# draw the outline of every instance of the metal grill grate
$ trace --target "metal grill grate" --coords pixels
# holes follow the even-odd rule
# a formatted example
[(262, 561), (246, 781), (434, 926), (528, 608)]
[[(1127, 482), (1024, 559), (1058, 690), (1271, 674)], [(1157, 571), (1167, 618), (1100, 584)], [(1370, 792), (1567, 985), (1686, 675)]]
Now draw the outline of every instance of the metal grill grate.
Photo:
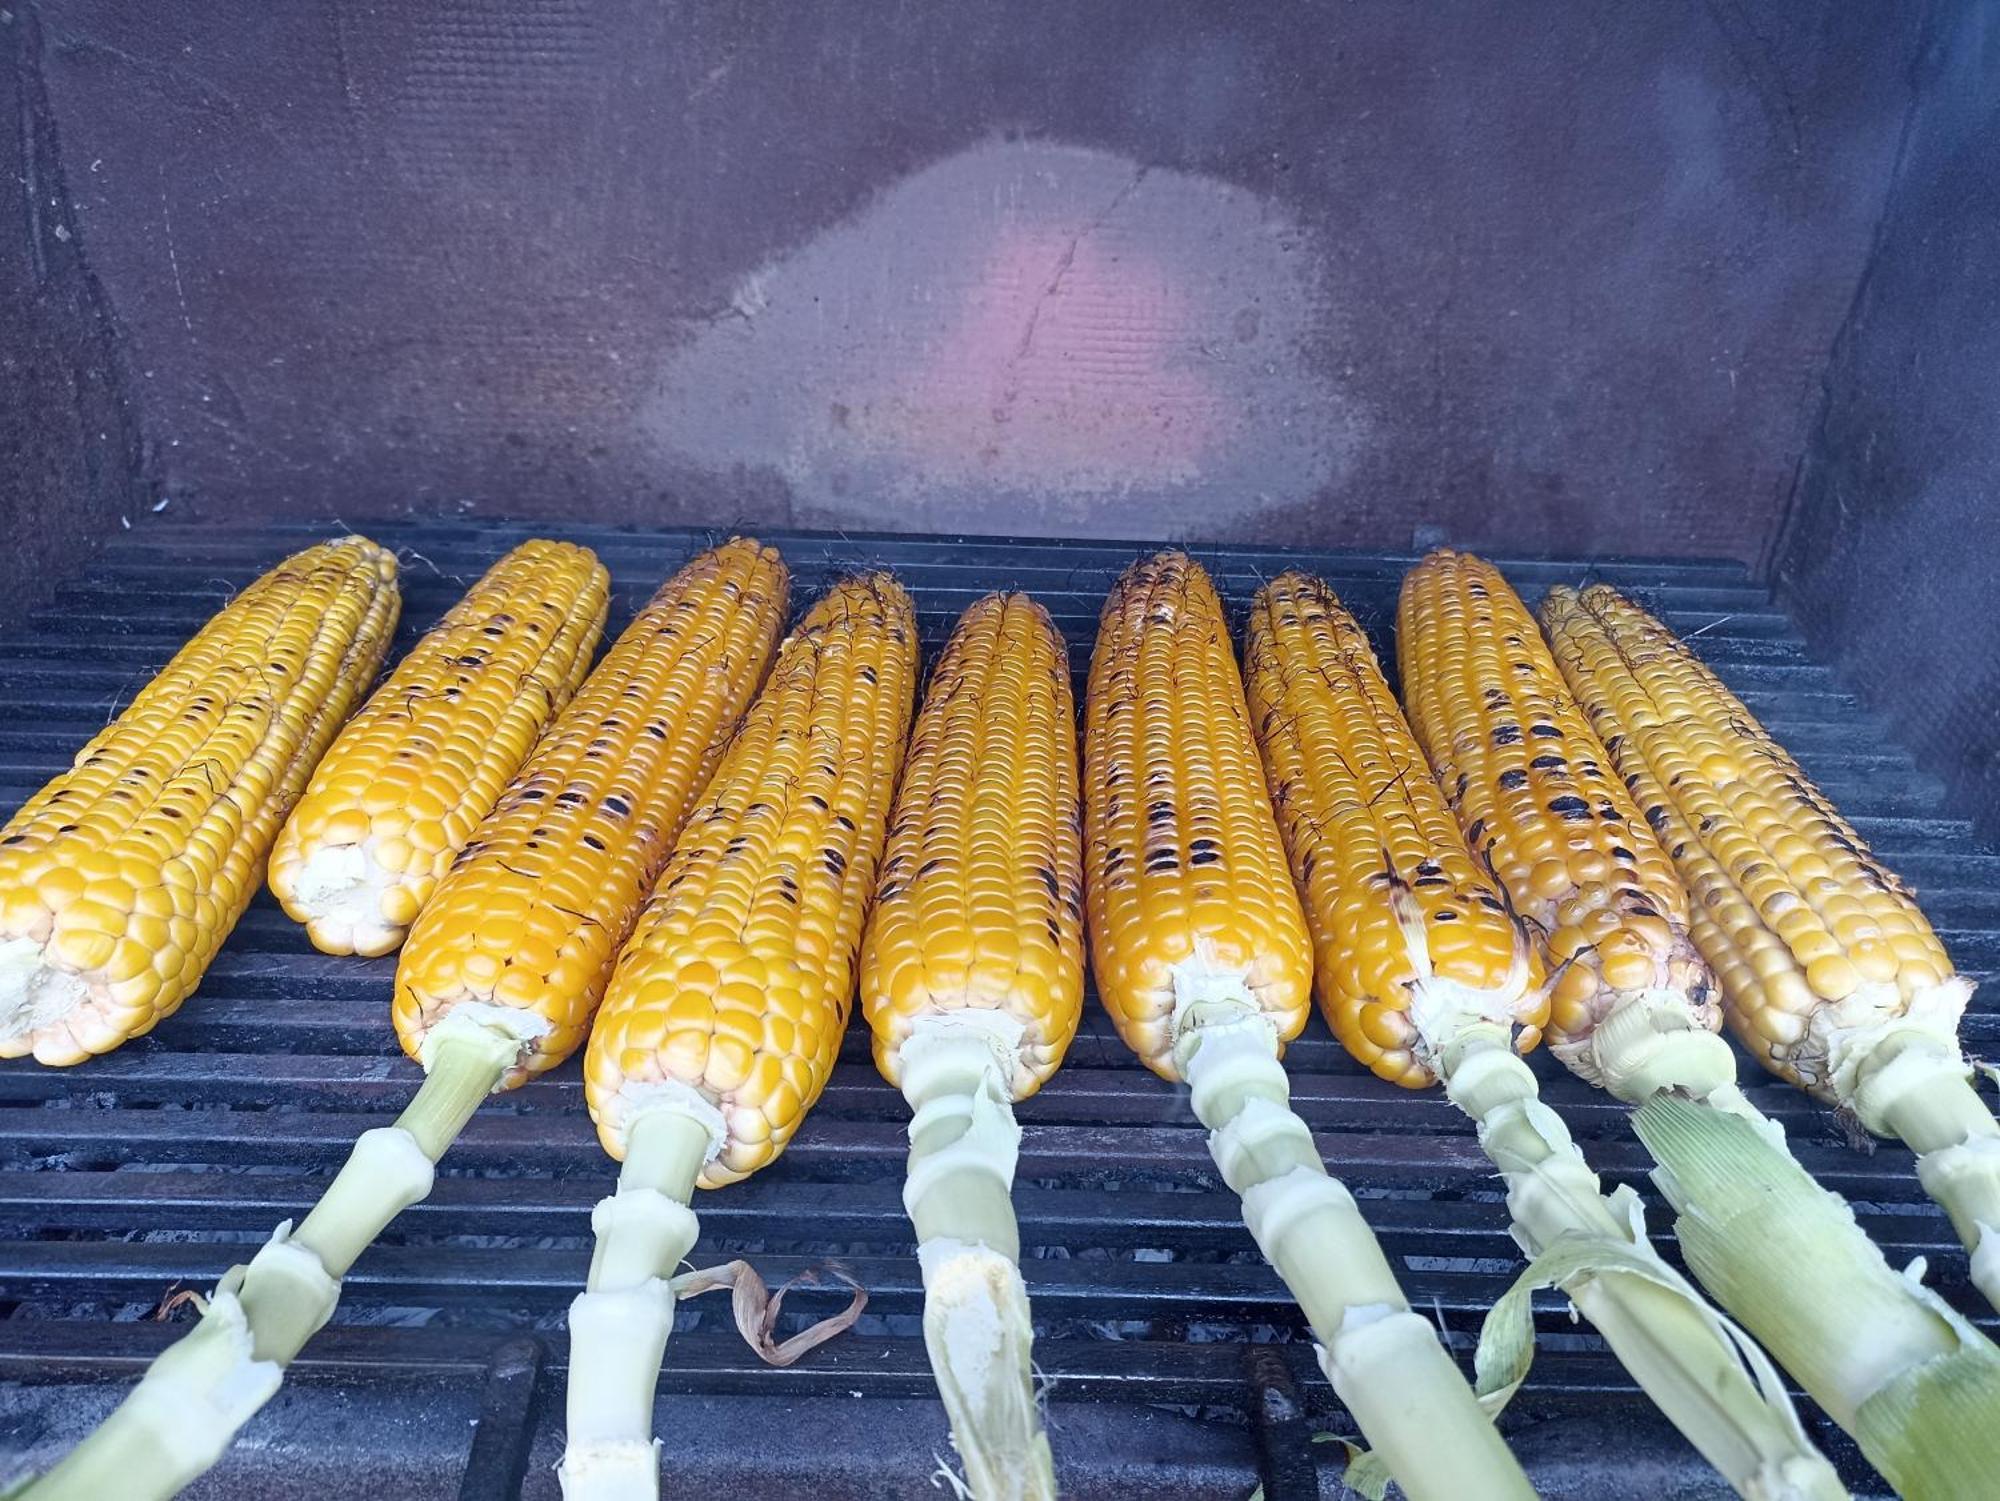
[[(204, 1288), (279, 1221), (308, 1207), (357, 1133), (399, 1109), (416, 1082), (387, 1025), (390, 962), (318, 956), (265, 894), (245, 917), (194, 998), (151, 1036), (76, 1071), (0, 1064), (0, 1400), (23, 1463), (51, 1459), (175, 1331), (143, 1318), (172, 1288)], [(1133, 1062), (1093, 1001), (1063, 1073), (1020, 1111), (1026, 1133), (1016, 1196), (1059, 1457), (1069, 1495), (1241, 1495), (1263, 1472), (1273, 1501), (1314, 1493), (1302, 1445), (1312, 1430), (1350, 1431), (1313, 1365), (1300, 1320), (1247, 1237), (1182, 1096)], [(550, 1495), (561, 1405), (533, 1401), (561, 1360), (560, 1316), (588, 1265), (588, 1209), (613, 1178), (587, 1124), (576, 1062), (484, 1108), (446, 1160), (433, 1198), (403, 1216), (349, 1276), (340, 1313), (213, 1482), (223, 1495), (317, 1466), (321, 1494), (496, 1495)], [(933, 1454), (947, 1452), (919, 1337), (920, 1284), (899, 1199), (905, 1108), (873, 1072), (858, 1019), (822, 1102), (782, 1162), (747, 1184), (702, 1199), (700, 1261), (748, 1253), (772, 1281), (835, 1256), (873, 1295), (864, 1324), (785, 1373), (762, 1369), (730, 1332), (724, 1302), (685, 1304), (661, 1382), (659, 1429), (681, 1474), (771, 1495), (928, 1496)], [(1806, 653), (1781, 608), (1735, 563), (1516, 562), (1505, 569), (1532, 601), (1549, 582), (1607, 579), (1659, 607), (1802, 760), (1891, 864), (1915, 882), (1962, 968), (1977, 975), (2000, 962), (2000, 856), (1975, 849), (1967, 823), (1939, 814), (1943, 791)], [(324, 529), (164, 527), (119, 540), (0, 650), (0, 807), (12, 808), (50, 776), (236, 586)], [(1287, 1058), (1298, 1102), (1333, 1169), (1356, 1189), (1419, 1307), (1435, 1310), (1460, 1350), (1519, 1267), (1494, 1182), (1463, 1121), (1437, 1093), (1409, 1094), (1367, 1076), (1315, 1021)], [(913, 587), (931, 653), (966, 603), (994, 586), (1030, 589), (1058, 618), (1080, 676), (1104, 592), (1138, 545), (883, 536), (777, 535), (805, 602), (834, 574), (863, 563), (892, 567)], [(1531, 1468), (1551, 1493), (1618, 1495), (1652, 1463), (1679, 1485), (1703, 1473), (1556, 1297), (1539, 1304), (1544, 1349), (1507, 1422)], [(1850, 1197), (1893, 1262), (1926, 1255), (1946, 1296), (1973, 1311), (1964, 1258), (1899, 1148), (1854, 1149), (1829, 1113), (1744, 1063), (1755, 1100), (1787, 1126), (1807, 1168)], [(405, 555), (402, 650), (529, 527), (396, 522), (363, 529)], [(1237, 610), (1263, 575), (1294, 562), (1324, 574), (1385, 646), (1405, 557), (1197, 548)], [(612, 629), (706, 536), (563, 527), (599, 552), (615, 577)], [(1607, 1177), (1633, 1181), (1644, 1162), (1620, 1109), (1537, 1056), (1548, 1097)], [(800, 1325), (839, 1306), (839, 1295), (798, 1292), (786, 1307)], [(1985, 1011), (1967, 1020), (1968, 1044), (1988, 1051), (2000, 1021)], [(1814, 1414), (1817, 1436), (1853, 1469), (1852, 1449)]]

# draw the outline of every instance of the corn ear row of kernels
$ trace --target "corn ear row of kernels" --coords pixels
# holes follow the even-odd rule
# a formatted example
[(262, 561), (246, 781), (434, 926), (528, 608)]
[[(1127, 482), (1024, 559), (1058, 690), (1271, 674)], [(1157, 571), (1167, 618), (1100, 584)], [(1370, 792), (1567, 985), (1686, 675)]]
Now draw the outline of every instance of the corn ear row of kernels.
[(411, 651), (344, 729), (318, 767), (272, 850), (269, 873), (272, 890), (289, 915), (306, 926), (313, 944), (328, 953), (380, 955), (397, 948), (421, 907), (554, 715), (567, 704), (589, 668), (608, 610), (609, 576), (589, 550), (566, 543), (531, 539), (499, 560)]
[(937, 663), (910, 740), (863, 952), (861, 996), (874, 1035), (875, 1061), (887, 1080), (901, 1082), (900, 1050), (922, 1018), (960, 1011), (1002, 1011), (1023, 1028), (1011, 1087), (1016, 1100), (1034, 1092), (1053, 1073), (1077, 1032), (1083, 1000), (1081, 813), (1074, 702), (1064, 641), (1041, 607), (1021, 593), (987, 595), (966, 610)]
[(1441, 1025), (1493, 1022), (1506, 1030), (1522, 1053), (1536, 1046), (1549, 1010), (1542, 969), (1490, 877), (1471, 856), (1381, 671), (1366, 634), (1322, 581), (1289, 571), (1262, 587), (1252, 605), (1245, 646), (1248, 700), (1279, 819), (1317, 953), (1315, 987), (1328, 1024), (1349, 1052), (1383, 1078), (1413, 1088), (1435, 1082), (1437, 1058), (1452, 1036), (1426, 1034)]
[(777, 1158), (826, 1083), (850, 1012), (857, 955), (908, 730), (918, 663), (916, 622), (908, 595), (891, 576), (877, 573), (836, 583), (782, 645), (773, 671), (692, 816), (620, 957), (585, 1060), (586, 1097), (606, 1150), (623, 1160), (627, 1110), (666, 1086), (694, 1090), (720, 1110), (727, 1136), (700, 1179), (711, 1187), (739, 1180)]
[(1176, 1079), (1177, 971), (1236, 976), (1283, 1042), (1297, 1035), (1309, 1012), (1313, 952), (1272, 809), (1222, 606), (1207, 573), (1183, 552), (1165, 552), (1134, 564), (1117, 582), (1104, 606), (1091, 662), (1086, 707), (1085, 810), (1086, 905), (1094, 968), (1100, 993), (1123, 1038), (1156, 1073)]
[(788, 574), (776, 551), (742, 537), (694, 558), (665, 583), (629, 625), (557, 718), (420, 912), (399, 958), (392, 1015), (404, 1050), (419, 1059), (428, 1031), (461, 1003), (507, 1007), (531, 1013), (547, 1028), (505, 1079), (510, 1086), (559, 1063), (580, 1045), (625, 938), (685, 819), (767, 671), (788, 610)]
[(1476, 557), (1445, 550), (1428, 555), (1405, 579), (1398, 608), (1398, 654), (1404, 701), (1412, 725), (1471, 848), (1496, 874), (1544, 955), (1551, 981), (1550, 1045), (1565, 1061), (1594, 1078), (1591, 1041), (1597, 1025), (1623, 1000), (1657, 991), (1679, 996), (1696, 1024), (1714, 1030), (1720, 1023), (1711, 977), (1690, 941), (1688, 897), (1629, 791), (1609, 769), (1608, 754), (1572, 698), (1526, 606), (1496, 569)]
[(1541, 613), (1558, 662), (1694, 896), (1694, 937), (1722, 983), (1734, 1031), (1773, 1072), (1833, 1100), (1826, 1031), (1889, 1020), (1933, 996), (1961, 1008), (1969, 986), (1957, 984), (1950, 959), (1907, 888), (1875, 859), (1868, 846), (1734, 694), (1666, 627), (1609, 587), (1552, 591)]
[(348, 537), (307, 548), (262, 576), (228, 603), (78, 756), (72, 769), (45, 786), (0, 832), (0, 1057), (32, 1053), (45, 1064), (73, 1064), (148, 1031), (187, 998), (253, 895), (274, 837), (322, 753), (381, 667), (400, 609), (394, 555), (364, 538)]

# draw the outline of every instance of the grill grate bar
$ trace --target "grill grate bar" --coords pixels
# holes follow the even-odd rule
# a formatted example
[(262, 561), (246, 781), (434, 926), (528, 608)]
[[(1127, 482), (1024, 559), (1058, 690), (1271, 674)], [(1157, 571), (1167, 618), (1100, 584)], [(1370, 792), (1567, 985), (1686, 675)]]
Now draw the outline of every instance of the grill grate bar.
[[(416, 1086), (386, 1021), (393, 963), (318, 956), (265, 895), (239, 925), (198, 994), (150, 1036), (77, 1071), (0, 1064), (0, 1379), (53, 1382), (124, 1379), (171, 1331), (133, 1318), (173, 1286), (206, 1286), (275, 1224), (311, 1203), (357, 1133), (392, 1116)], [(1025, 1131), (1017, 1201), (1040, 1328), (1036, 1351), (1059, 1405), (1086, 1399), (1240, 1406), (1250, 1399), (1243, 1348), (1267, 1343), (1315, 1413), (1313, 1426), (1341, 1428), (1293, 1311), (1219, 1183), (1183, 1094), (1135, 1065), (1093, 999), (1067, 1069), (1019, 1111)], [(449, 1156), (433, 1199), (409, 1211), (355, 1269), (335, 1323), (307, 1349), (299, 1382), (449, 1380), (486, 1386), (500, 1353), (543, 1330), (553, 1370), (566, 1358), (558, 1319), (588, 1260), (588, 1210), (613, 1177), (582, 1111), (576, 1061), (484, 1109)], [(784, 1159), (752, 1182), (703, 1199), (700, 1261), (745, 1250), (773, 1278), (836, 1256), (875, 1294), (863, 1324), (786, 1373), (762, 1369), (729, 1332), (725, 1301), (688, 1306), (662, 1378), (662, 1398), (927, 1398), (918, 1284), (900, 1199), (905, 1110), (873, 1071), (858, 1020), (822, 1102)], [(1549, 582), (1603, 579), (1637, 591), (1698, 645), (1911, 881), (1940, 889), (1930, 911), (1967, 971), (2000, 970), (2000, 854), (1977, 849), (1931, 778), (1805, 647), (1781, 607), (1733, 561), (1502, 562), (1530, 598)], [(53, 774), (229, 594), (278, 557), (335, 527), (202, 527), (184, 523), (121, 539), (0, 646), (0, 807), (13, 806)], [(1355, 1066), (1316, 1019), (1287, 1056), (1300, 1108), (1332, 1166), (1354, 1186), (1417, 1302), (1435, 1309), (1462, 1353), (1479, 1316), (1519, 1272), (1496, 1182), (1464, 1122), (1436, 1095), (1393, 1090)], [(1029, 587), (1064, 628), (1080, 676), (1105, 588), (1143, 544), (846, 535), (771, 536), (792, 564), (801, 608), (832, 575), (864, 564), (894, 567), (914, 589), (927, 651), (935, 652), (962, 606), (990, 587)], [(1902, 1148), (1855, 1152), (1828, 1111), (1743, 1065), (1755, 1101), (1785, 1124), (1808, 1167), (1847, 1194), (1895, 1262), (1926, 1256), (1941, 1291), (1991, 1328), (1947, 1223), (1922, 1196)], [(362, 529), (405, 554), (405, 649), (491, 560), (540, 529), (525, 524), (396, 522)], [(1396, 587), (1413, 557), (1197, 548), (1237, 611), (1260, 580), (1295, 563), (1329, 578), (1388, 650)], [(1644, 1405), (1592, 1336), (1570, 1324), (1559, 1296), (1536, 1302), (1548, 1340), (1510, 1422), (1558, 1412), (1577, 1400), (1640, 1421)], [(564, 526), (562, 534), (597, 548), (614, 574), (613, 630), (707, 535)], [(1606, 1177), (1642, 1187), (1645, 1161), (1621, 1110), (1537, 1056), (1548, 1095)], [(1979, 1010), (1965, 1027), (1973, 1046), (2000, 1046), (2000, 1016)], [(797, 1294), (786, 1310), (794, 1325), (831, 1309), (837, 1294)], [(416, 1315), (428, 1328), (373, 1328)]]

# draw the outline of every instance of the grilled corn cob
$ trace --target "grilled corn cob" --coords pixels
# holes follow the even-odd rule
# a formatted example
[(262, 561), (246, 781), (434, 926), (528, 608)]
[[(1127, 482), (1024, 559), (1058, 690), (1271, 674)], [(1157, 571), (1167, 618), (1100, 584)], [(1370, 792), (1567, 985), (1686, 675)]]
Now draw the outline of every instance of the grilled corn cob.
[(1081, 840), (1075, 714), (1065, 645), (1044, 611), (1022, 594), (993, 594), (965, 611), (932, 675), (907, 758), (862, 959), (861, 997), (883, 1077), (901, 1086), (915, 1113), (905, 1203), (917, 1231), (925, 1288), (925, 1337), (972, 1493), (979, 1498), (1054, 1497), (1051, 1459), (1033, 1393), (1030, 1309), (1018, 1268), (1019, 1238), (1009, 1195), (1020, 1140), (1011, 1105), (1046, 1083), (1075, 1036), (1082, 1003)]
[[(1288, 571), (1261, 588), (1253, 604), (1246, 639), (1248, 701), (1317, 953), (1316, 982), (1323, 1013), (1349, 1052), (1385, 1079), (1414, 1089), (1443, 1077), (1450, 1098), (1477, 1122), (1481, 1143), (1507, 1183), (1515, 1238), (1538, 1261), (1555, 1246), (1573, 1263), (1559, 1277), (1546, 1261), (1535, 1277), (1557, 1283), (1669, 1416), (1745, 1496), (1845, 1497), (1834, 1471), (1810, 1445), (1779, 1382), (1758, 1390), (1769, 1366), (1745, 1363), (1720, 1320), (1635, 1228), (1636, 1201), (1627, 1188), (1607, 1198), (1560, 1119), (1540, 1100), (1537, 1079), (1517, 1055), (1534, 1046), (1548, 1010), (1542, 969), (1486, 871), (1474, 860), (1384, 679), (1364, 631), (1319, 580)], [(1506, 1382), (1526, 1374), (1526, 1343)]]
[(661, 589), (619, 638), (468, 843), (417, 920), (398, 966), (392, 1019), (408, 1056), (423, 1061), (435, 1027), (461, 1006), (484, 1021), (521, 1031), (524, 1051), (502, 1080), (510, 1087), (563, 1061), (581, 1043), (632, 924), (679, 831), (765, 674), (786, 615), (787, 575), (775, 551), (740, 538), (693, 560)]
[(1854, 1111), (1871, 1130), (1908, 1141), (1919, 1153), (1920, 1181), (1947, 1210), (1972, 1256), (1973, 1280), (2000, 1305), (2000, 1127), (1971, 1086), (1956, 1030), (1971, 993), (1910, 893), (1733, 693), (1661, 623), (1609, 587), (1552, 590), (1541, 612), (1557, 661), (1694, 895), (1693, 937), (1721, 980), (1727, 1018), (1739, 1040), (1773, 1072), (1825, 1100)]
[(74, 1064), (151, 1030), (190, 994), (251, 898), (274, 835), (342, 721), (375, 677), (392, 636), (400, 605), (394, 556), (358, 535), (316, 545), (287, 559), (240, 593), (80, 752), (72, 769), (49, 783), (0, 830), (0, 1057), (33, 1054), (45, 1064)]
[(1711, 977), (1691, 942), (1687, 896), (1626, 788), (1607, 769), (1607, 756), (1567, 691), (1528, 611), (1498, 571), (1476, 557), (1446, 551), (1431, 554), (1405, 579), (1397, 618), (1400, 672), (1409, 719), (1471, 847), (1495, 873), (1544, 951), (1551, 980), (1550, 1047), (1577, 1074), (1630, 1101), (1650, 1096), (1661, 1073), (1698, 1053), (1707, 1077), (1720, 1085), (1733, 1075), (1733, 1062), (1721, 1042), (1685, 1044), (1720, 1027)]
[(1266, 789), (1222, 608), (1206, 573), (1184, 554), (1170, 552), (1136, 563), (1116, 584), (1102, 612), (1088, 680), (1085, 768), (1087, 908), (1097, 986), (1127, 1043), (1158, 1073), (1185, 1080), (1224, 1179), (1241, 1194), (1249, 1230), (1293, 1293), (1321, 1344), (1321, 1366), (1387, 1466), (1413, 1499), (1532, 1496), (1520, 1471), (1424, 1317), (1413, 1312), (1348, 1190), (1326, 1173), (1305, 1123), (1292, 1113), (1279, 1050), (1305, 1023), (1310, 991), (1311, 948)]
[(677, 845), (620, 958), (585, 1060), (586, 1097), (606, 1150), (626, 1164), (616, 1191), (592, 1216), (598, 1239), (587, 1290), (572, 1304), (568, 1448), (560, 1471), (567, 1496), (652, 1494), (658, 1480), (651, 1421), (653, 1385), (673, 1317), (669, 1277), (698, 1234), (690, 1190), (736, 1182), (776, 1159), (825, 1085), (850, 1011), (857, 951), (909, 722), (917, 663), (917, 633), (909, 598), (891, 577), (877, 573), (836, 584), (784, 643), (773, 671)]
[(270, 860), (270, 886), (289, 915), (306, 926), (313, 944), (330, 954), (384, 955), (399, 946), (416, 914), (552, 717), (569, 701), (590, 665), (608, 608), (608, 575), (588, 550), (562, 542), (527, 541), (496, 563), (416, 646), (337, 738), (281, 832)]
[(1087, 705), (1086, 901), (1099, 991), (1120, 1033), (1148, 1067), (1170, 1080), (1180, 1077), (1175, 1045), (1191, 979), (1206, 970), (1232, 978), (1222, 987), (1245, 992), (1281, 1044), (1296, 1036), (1308, 1017), (1312, 956), (1249, 726), (1242, 687), (1221, 606), (1205, 571), (1184, 554), (1169, 552), (1138, 563), (1121, 578), (1103, 609), (1090, 669)]
[(1366, 635), (1324, 584), (1298, 573), (1284, 573), (1260, 591), (1253, 605), (1246, 644), (1248, 702), (1317, 953), (1316, 987), (1327, 1022), (1349, 1052), (1385, 1079), (1416, 1089), (1436, 1081), (1439, 1048), (1462, 1026), (1478, 1020), (1505, 1030), (1522, 1053), (1536, 1046), (1549, 1010), (1541, 970), (1496, 889), (1468, 852), (1381, 673)]
[(553, 726), (420, 914), (399, 962), (394, 1020), (405, 1049), (425, 1064), (426, 1081), (393, 1126), (363, 1132), (341, 1172), (295, 1232), (287, 1222), (248, 1264), (227, 1272), (194, 1331), (160, 1357), (134, 1392), (91, 1437), (37, 1485), (39, 1501), (169, 1497), (216, 1461), (241, 1425), (276, 1391), (284, 1368), (333, 1312), (342, 1275), (397, 1213), (429, 1194), (435, 1164), (491, 1090), (558, 1062), (579, 1043), (621, 940), (720, 747), (763, 677), (785, 615), (786, 572), (774, 552), (741, 539), (692, 560), (644, 608)]
[[(1633, 1122), (1659, 1163), (1654, 1182), (1679, 1212), (1683, 1246), (1702, 1285), (1779, 1359), (1906, 1495), (1976, 1495), (2000, 1457), (2000, 1353), (1962, 1319), (1890, 1268), (1841, 1200), (1814, 1185), (1791, 1157), (1780, 1133), (1737, 1088), (1733, 1054), (1718, 1035), (1714, 980), (1688, 937), (1689, 903), (1629, 790), (1605, 770), (1611, 758), (1574, 702), (1524, 605), (1491, 564), (1443, 551), (1424, 560), (1405, 581), (1397, 619), (1403, 688), (1413, 727), (1474, 850), (1489, 861), (1544, 950), (1553, 980), (1552, 1049), (1575, 1073), (1640, 1106)], [(1968, 1429), (1966, 1403), (1985, 1417)]]

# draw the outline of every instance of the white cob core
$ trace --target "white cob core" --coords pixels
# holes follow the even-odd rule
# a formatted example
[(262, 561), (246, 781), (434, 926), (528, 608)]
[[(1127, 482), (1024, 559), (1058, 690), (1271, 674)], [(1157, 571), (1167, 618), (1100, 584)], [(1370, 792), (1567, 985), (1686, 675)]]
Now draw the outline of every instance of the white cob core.
[(1967, 1071), (1958, 1038), (1958, 1027), (1972, 992), (1972, 982), (1957, 976), (1914, 993), (1906, 1005), (1894, 985), (1864, 985), (1843, 1001), (1816, 1006), (1808, 1019), (1808, 1043), (1821, 1055), (1824, 1080), (1836, 1099), (1851, 1106), (1867, 1128), (1879, 1135), (1901, 1135), (1895, 1117), (1911, 1095), (1920, 1096), (1935, 1088), (1941, 1074), (1963, 1079)]
[(1679, 1089), (1700, 1100), (1735, 1085), (1735, 1059), (1726, 1041), (1703, 1024), (1686, 994), (1677, 989), (1662, 987), (1631, 992), (1621, 996), (1585, 1040), (1565, 1047), (1551, 1042), (1551, 1048), (1578, 1076), (1630, 1104), (1641, 1104), (1661, 1092)]
[(366, 845), (348, 844), (317, 848), (305, 859), (292, 883), (287, 907), (293, 917), (306, 925), (316, 945), (329, 951), (352, 951), (367, 954), (384, 953), (398, 942), (404, 929), (384, 919), (381, 897), (399, 878), (378, 863)]
[(62, 1022), (90, 998), (91, 988), (81, 976), (46, 963), (43, 944), (27, 937), (0, 941), (0, 1040), (26, 1036)]

